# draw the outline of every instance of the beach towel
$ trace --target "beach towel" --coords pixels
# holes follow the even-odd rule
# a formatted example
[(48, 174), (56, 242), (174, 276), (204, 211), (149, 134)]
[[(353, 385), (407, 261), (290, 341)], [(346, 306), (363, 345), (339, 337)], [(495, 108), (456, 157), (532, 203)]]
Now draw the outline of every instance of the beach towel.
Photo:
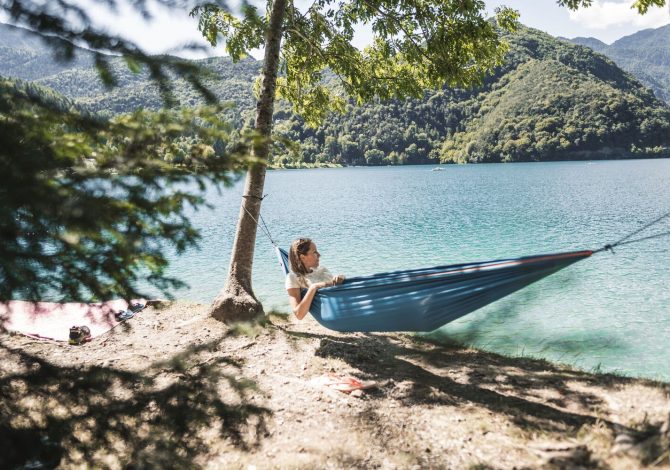
[[(65, 303), (16, 301), (0, 302), (0, 323), (6, 330), (20, 333), (35, 338), (62, 341), (68, 341), (71, 326), (88, 326), (91, 338), (102, 335), (130, 317), (127, 312), (134, 310), (138, 311), (137, 305), (147, 305), (146, 299), (131, 300), (130, 306), (125, 300), (116, 300), (93, 304), (81, 303)], [(125, 314), (119, 315), (120, 311)]]

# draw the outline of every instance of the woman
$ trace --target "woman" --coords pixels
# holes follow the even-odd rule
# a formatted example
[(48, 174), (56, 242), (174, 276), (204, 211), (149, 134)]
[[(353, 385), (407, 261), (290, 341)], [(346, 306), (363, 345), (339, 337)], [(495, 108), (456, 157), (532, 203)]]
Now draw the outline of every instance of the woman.
[[(300, 321), (305, 316), (318, 289), (340, 284), (345, 280), (343, 275), (334, 276), (324, 267), (319, 265), (320, 255), (315, 244), (308, 238), (300, 238), (293, 242), (289, 251), (289, 262), (291, 270), (286, 277), (285, 286), (289, 296), (289, 301), (293, 312)], [(307, 289), (305, 296), (301, 297), (301, 289)]]

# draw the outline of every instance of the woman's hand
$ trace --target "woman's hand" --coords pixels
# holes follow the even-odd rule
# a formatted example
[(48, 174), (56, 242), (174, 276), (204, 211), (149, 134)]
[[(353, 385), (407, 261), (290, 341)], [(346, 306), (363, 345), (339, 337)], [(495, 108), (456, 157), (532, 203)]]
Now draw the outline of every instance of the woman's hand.
[(345, 279), (346, 278), (342, 275), (338, 275), (334, 277), (332, 281), (315, 283), (310, 286), (317, 290), (322, 288), (335, 286), (343, 283)]
[(294, 288), (288, 289), (288, 293), (290, 301), (290, 304), (294, 313), (299, 320), (303, 318), (307, 313), (313, 299), (318, 289), (338, 285), (343, 283), (346, 278), (342, 275), (336, 275), (332, 281), (315, 283), (310, 285), (306, 293), (304, 299), (301, 295), (301, 292), (299, 288)]

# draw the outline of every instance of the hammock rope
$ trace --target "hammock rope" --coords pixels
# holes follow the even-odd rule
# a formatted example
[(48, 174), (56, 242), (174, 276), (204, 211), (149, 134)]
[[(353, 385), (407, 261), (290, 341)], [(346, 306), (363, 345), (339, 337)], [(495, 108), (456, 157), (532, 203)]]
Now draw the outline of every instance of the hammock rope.
[[(245, 211), (255, 222), (257, 227), (261, 229), (264, 234), (269, 240), (270, 242), (275, 248), (278, 247), (277, 243), (274, 241), (268, 228), (263, 218), (261, 213), (259, 211), (259, 217), (262, 223), (262, 226), (260, 225), (258, 220), (251, 214), (243, 204), (242, 207)], [(250, 195), (243, 195), (242, 198), (254, 198), (258, 199), (262, 202), (268, 195), (267, 193), (261, 197)]]
[(611, 244), (607, 244), (601, 248), (593, 251), (594, 254), (604, 251), (610, 251), (614, 254), (614, 247), (626, 245), (670, 235), (670, 231), (663, 232), (631, 240), (628, 239), (640, 233), (665, 219), (665, 218), (670, 217), (670, 212), (665, 214), (646, 224), (640, 228), (635, 230), (616, 242)]

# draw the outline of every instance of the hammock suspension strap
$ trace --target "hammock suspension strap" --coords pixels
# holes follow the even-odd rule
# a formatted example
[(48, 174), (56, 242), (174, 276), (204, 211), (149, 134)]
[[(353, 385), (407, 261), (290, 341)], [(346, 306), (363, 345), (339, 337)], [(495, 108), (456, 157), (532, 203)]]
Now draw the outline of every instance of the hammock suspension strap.
[(670, 211), (627, 235), (616, 242), (611, 244), (607, 244), (601, 248), (593, 251), (593, 254), (604, 251), (610, 251), (613, 253), (615, 247), (639, 242), (670, 235), (670, 231), (664, 232), (630, 240), (630, 238), (636, 235), (650, 227), (660, 222), (664, 219), (670, 216)]
[[(243, 203), (242, 207), (245, 211), (262, 231), (264, 235), (268, 238), (271, 244), (276, 247), (278, 246), (273, 239), (269, 230), (259, 210), (259, 216), (262, 226), (259, 222), (247, 209)], [(266, 194), (261, 197), (256, 196), (252, 195), (243, 195), (242, 198), (252, 198), (257, 199), (260, 201), (264, 200), (268, 195)]]

